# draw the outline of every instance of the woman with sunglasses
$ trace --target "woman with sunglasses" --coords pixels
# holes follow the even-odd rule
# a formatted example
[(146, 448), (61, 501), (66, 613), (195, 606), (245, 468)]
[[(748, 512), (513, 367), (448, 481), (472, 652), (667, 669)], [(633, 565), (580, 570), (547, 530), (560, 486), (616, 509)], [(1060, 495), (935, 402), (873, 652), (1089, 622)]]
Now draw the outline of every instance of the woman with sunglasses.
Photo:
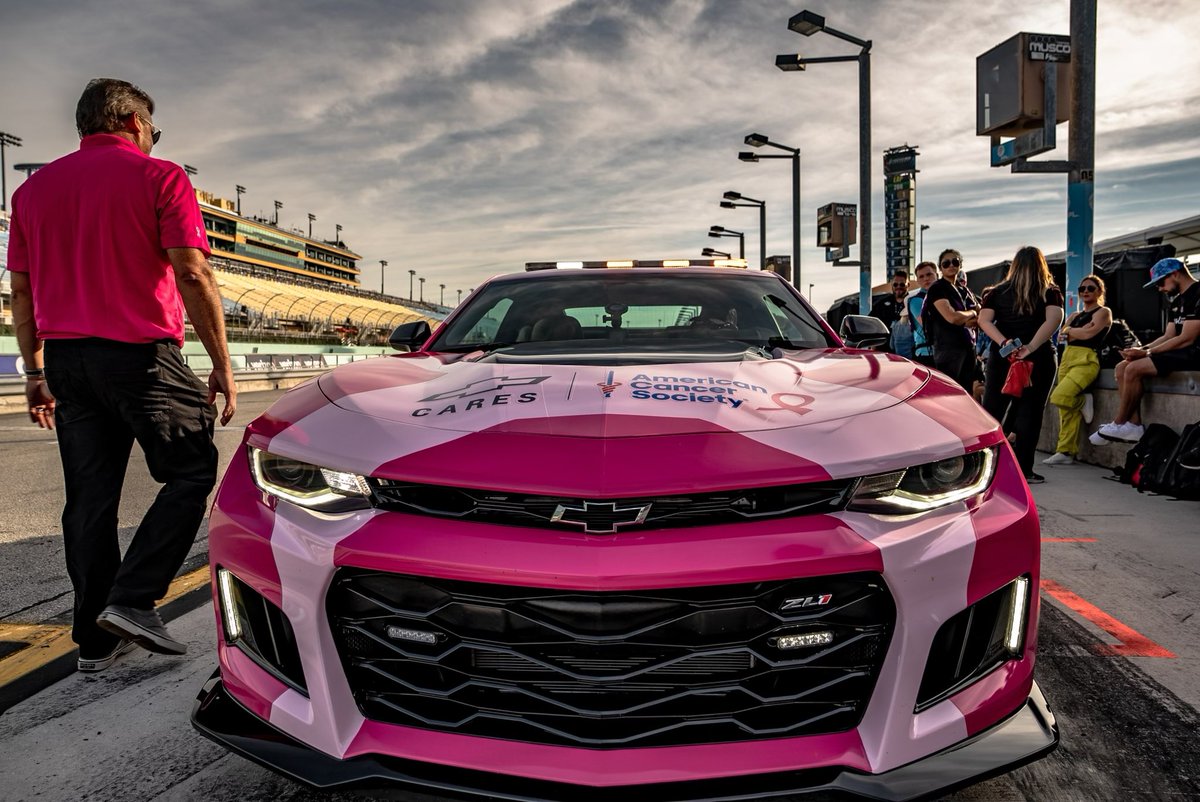
[[(1028, 483), (1040, 483), (1045, 479), (1032, 470), (1044, 409), (1056, 374), (1056, 354), (1050, 340), (1063, 321), (1063, 293), (1054, 283), (1042, 251), (1027, 245), (1017, 251), (1004, 282), (998, 284), (985, 301), (979, 315), (979, 328), (993, 340), (988, 360), (983, 407), (1000, 422), (1009, 414), (1008, 427), (1016, 437), (1012, 448)], [(1017, 398), (1002, 393), (1010, 366), (1010, 356), (1016, 360), (1028, 360), (1032, 363), (1031, 382)]]
[(969, 307), (967, 300), (955, 284), (957, 275), (962, 265), (962, 257), (956, 250), (947, 249), (938, 257), (942, 275), (928, 290), (922, 312), (922, 323), (927, 338), (932, 346), (934, 366), (971, 393), (975, 375), (976, 358), (970, 329), (976, 325), (977, 312)]
[(1104, 342), (1113, 321), (1111, 310), (1105, 306), (1105, 284), (1097, 275), (1088, 275), (1079, 283), (1078, 292), (1083, 309), (1073, 314), (1067, 321), (1061, 335), (1066, 344), (1059, 369), (1057, 383), (1050, 397), (1050, 403), (1058, 408), (1060, 424), (1059, 435), (1055, 453), (1042, 462), (1049, 466), (1073, 464), (1078, 448), (1081, 423), (1090, 423), (1093, 415), (1092, 396), (1085, 392), (1098, 375), (1100, 368), (1098, 353)]

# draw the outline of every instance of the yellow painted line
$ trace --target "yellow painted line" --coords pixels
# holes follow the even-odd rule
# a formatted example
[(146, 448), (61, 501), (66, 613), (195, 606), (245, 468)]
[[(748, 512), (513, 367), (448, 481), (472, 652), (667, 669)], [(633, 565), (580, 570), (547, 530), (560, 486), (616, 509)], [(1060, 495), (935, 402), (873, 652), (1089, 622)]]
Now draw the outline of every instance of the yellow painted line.
[[(67, 625), (17, 624), (0, 624), (0, 640), (28, 644), (17, 651), (0, 660), (0, 686), (6, 685), (41, 668), (77, 648), (71, 637), (71, 627)], [(167, 595), (160, 604), (164, 604), (208, 584), (210, 573), (207, 565), (178, 577), (171, 583)]]

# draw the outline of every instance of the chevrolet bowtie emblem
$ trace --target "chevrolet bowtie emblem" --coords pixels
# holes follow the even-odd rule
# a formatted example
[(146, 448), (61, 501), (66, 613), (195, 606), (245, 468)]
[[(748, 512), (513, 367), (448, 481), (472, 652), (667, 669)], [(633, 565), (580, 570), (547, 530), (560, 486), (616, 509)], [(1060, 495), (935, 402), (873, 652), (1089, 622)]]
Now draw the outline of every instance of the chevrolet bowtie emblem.
[(585, 533), (594, 534), (611, 534), (616, 532), (619, 527), (640, 524), (645, 522), (652, 505), (635, 506), (618, 508), (616, 503), (585, 502), (582, 507), (570, 507), (563, 505), (558, 505), (551, 519), (552, 522), (582, 526)]

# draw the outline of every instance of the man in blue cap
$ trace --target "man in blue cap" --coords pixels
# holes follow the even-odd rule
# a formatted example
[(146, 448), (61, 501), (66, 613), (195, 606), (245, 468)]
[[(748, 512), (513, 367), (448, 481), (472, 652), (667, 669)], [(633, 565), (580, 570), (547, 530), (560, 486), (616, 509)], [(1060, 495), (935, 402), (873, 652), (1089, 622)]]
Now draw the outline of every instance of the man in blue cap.
[(1140, 419), (1139, 404), (1144, 391), (1143, 379), (1154, 376), (1164, 376), (1174, 371), (1200, 370), (1200, 284), (1193, 278), (1184, 262), (1174, 258), (1166, 258), (1154, 263), (1146, 289), (1152, 286), (1171, 297), (1166, 329), (1164, 335), (1146, 345), (1121, 351), (1124, 361), (1114, 369), (1120, 400), (1117, 415), (1113, 422), (1103, 425), (1089, 439), (1094, 446), (1106, 445), (1109, 441), (1137, 442), (1145, 431)]

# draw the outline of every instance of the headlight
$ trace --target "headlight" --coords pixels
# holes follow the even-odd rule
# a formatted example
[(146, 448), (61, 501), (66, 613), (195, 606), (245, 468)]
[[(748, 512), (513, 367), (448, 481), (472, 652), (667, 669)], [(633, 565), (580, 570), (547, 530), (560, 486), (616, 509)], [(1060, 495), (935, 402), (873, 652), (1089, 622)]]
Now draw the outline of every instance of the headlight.
[(996, 448), (993, 447), (903, 470), (864, 477), (857, 486), (848, 508), (855, 511), (895, 514), (922, 512), (970, 498), (986, 490), (994, 477), (996, 464)]
[(355, 474), (332, 470), (273, 454), (251, 446), (248, 450), (251, 471), (255, 484), (264, 492), (306, 508), (329, 512), (339, 512), (369, 508), (371, 491), (364, 477)]

